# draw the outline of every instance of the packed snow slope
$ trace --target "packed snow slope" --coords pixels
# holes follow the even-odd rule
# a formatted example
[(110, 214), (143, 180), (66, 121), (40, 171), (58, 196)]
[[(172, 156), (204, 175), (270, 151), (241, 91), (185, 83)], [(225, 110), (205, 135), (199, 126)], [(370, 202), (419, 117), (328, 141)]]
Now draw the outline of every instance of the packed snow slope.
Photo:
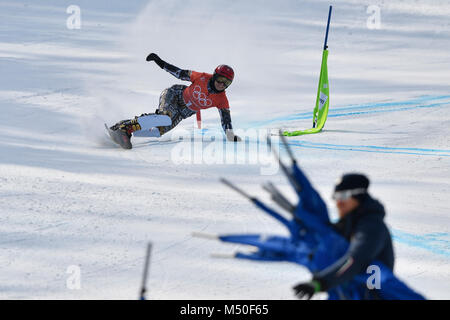
[[(394, 235), (396, 258), (395, 273), (410, 286), (432, 299), (450, 299), (450, 184), (450, 3), (446, 1), (321, 1), (216, 1), (182, 0), (156, 1), (76, 1), (81, 17), (80, 29), (67, 28), (67, 21), (74, 14), (66, 11), (73, 1), (26, 1), (0, 0), (0, 265), (0, 299), (137, 299), (147, 241), (154, 243), (149, 281), (149, 299), (293, 299), (292, 285), (311, 278), (303, 267), (286, 263), (263, 263), (211, 258), (209, 253), (228, 253), (247, 249), (191, 237), (192, 232), (286, 234), (285, 230), (219, 181), (220, 176), (228, 178), (253, 195), (269, 200), (259, 185), (269, 179), (293, 198), (293, 193), (281, 172), (267, 161), (268, 153), (264, 148), (264, 134), (279, 129), (306, 129), (311, 126), (328, 6), (333, 5), (329, 43), (330, 116), (322, 134), (289, 138), (289, 143), (299, 162), (327, 202), (333, 220), (337, 214), (330, 196), (335, 182), (343, 172), (360, 171), (372, 178), (371, 193), (386, 205), (387, 221)], [(234, 127), (248, 141), (236, 149), (223, 141), (217, 110), (203, 111), (203, 130), (194, 129), (194, 118), (187, 119), (163, 139), (133, 138), (135, 148), (124, 151), (107, 140), (103, 126), (156, 109), (160, 91), (180, 81), (144, 60), (149, 52), (156, 52), (165, 60), (183, 68), (210, 73), (220, 63), (233, 65), (237, 77), (228, 91)], [(370, 28), (373, 14), (370, 4), (379, 8), (379, 29)], [(227, 163), (212, 157), (224, 146)]]

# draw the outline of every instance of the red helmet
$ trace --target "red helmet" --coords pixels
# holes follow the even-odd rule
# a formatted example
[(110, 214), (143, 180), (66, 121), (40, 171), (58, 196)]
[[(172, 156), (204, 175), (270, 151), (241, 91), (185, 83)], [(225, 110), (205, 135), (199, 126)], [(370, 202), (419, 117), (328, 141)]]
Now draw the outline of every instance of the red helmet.
[(226, 65), (220, 65), (215, 69), (214, 74), (218, 75), (223, 76), (232, 81), (234, 78), (234, 72), (232, 68), (230, 66)]

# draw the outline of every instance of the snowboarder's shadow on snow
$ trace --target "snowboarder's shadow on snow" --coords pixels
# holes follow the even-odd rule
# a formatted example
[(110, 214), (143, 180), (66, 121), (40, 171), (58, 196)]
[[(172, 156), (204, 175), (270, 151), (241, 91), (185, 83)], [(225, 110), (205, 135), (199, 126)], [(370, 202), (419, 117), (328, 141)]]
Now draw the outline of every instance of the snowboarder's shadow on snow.
[(167, 145), (175, 144), (184, 141), (182, 140), (166, 140), (162, 141), (148, 141), (144, 142), (136, 143), (133, 144), (133, 149), (146, 147), (150, 146)]

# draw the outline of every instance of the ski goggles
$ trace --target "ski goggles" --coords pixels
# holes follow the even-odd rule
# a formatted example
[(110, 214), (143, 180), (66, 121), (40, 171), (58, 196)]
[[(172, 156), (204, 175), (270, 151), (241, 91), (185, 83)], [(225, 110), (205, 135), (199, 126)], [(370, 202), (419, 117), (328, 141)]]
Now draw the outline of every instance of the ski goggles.
[(357, 189), (345, 190), (341, 191), (337, 191), (333, 193), (332, 198), (333, 200), (340, 201), (344, 201), (348, 199), (353, 196), (367, 193), (367, 189), (363, 188), (359, 188)]
[(225, 85), (227, 88), (230, 84), (231, 85), (232, 82), (233, 81), (223, 76), (217, 76), (215, 80), (216, 81), (221, 84)]

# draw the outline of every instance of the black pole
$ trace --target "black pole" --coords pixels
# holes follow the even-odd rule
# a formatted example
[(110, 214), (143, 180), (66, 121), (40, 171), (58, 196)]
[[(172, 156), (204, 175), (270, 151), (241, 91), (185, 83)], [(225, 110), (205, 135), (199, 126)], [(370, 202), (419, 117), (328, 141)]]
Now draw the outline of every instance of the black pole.
[(293, 153), (287, 141), (286, 137), (282, 134), (281, 129), (279, 132), (282, 142), (285, 147), (290, 158), (293, 164), (296, 164), (296, 158), (295, 158)]
[(140, 295), (140, 300), (146, 300), (146, 298), (145, 296), (147, 291), (146, 286), (150, 262), (150, 258), (152, 246), (152, 244), (150, 241), (147, 246), (146, 256), (145, 261), (142, 283)]
[(332, 6), (330, 6), (329, 9), (328, 20), (327, 24), (326, 33), (324, 44), (324, 49), (325, 51), (328, 47), (327, 44), (329, 28), (331, 15), (332, 10)]
[(230, 182), (226, 179), (224, 178), (220, 178), (220, 181), (226, 185), (240, 194), (246, 198), (252, 201), (255, 199), (241, 189), (236, 186)]

